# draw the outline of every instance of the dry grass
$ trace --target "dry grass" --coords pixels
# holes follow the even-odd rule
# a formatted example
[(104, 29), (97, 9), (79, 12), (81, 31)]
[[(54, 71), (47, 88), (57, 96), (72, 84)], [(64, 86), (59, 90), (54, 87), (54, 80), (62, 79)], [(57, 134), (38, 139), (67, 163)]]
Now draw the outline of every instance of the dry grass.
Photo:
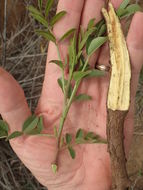
[[(40, 95), (44, 76), (45, 65), (46, 61), (47, 49), (48, 44), (43, 42), (43, 40), (34, 33), (34, 29), (39, 26), (29, 17), (27, 12), (24, 18), (23, 16), (21, 22), (13, 21), (16, 27), (10, 26), (13, 31), (9, 32), (9, 25), (10, 19), (7, 25), (8, 29), (7, 33), (8, 37), (4, 42), (1, 35), (0, 41), (3, 43), (0, 43), (0, 64), (8, 71), (13, 75), (20, 84), (24, 90), (30, 109), (34, 112), (38, 100)], [(25, 167), (17, 157), (10, 147), (8, 143), (0, 139), (0, 190), (46, 190), (46, 188), (42, 187), (32, 175)], [(23, 2), (25, 6), (31, 1), (25, 0)], [(53, 15), (57, 6), (55, 4), (55, 8), (51, 11), (51, 15)], [(11, 0), (15, 3), (19, 1), (16, 0)], [(7, 12), (7, 14), (12, 14), (14, 13)], [(6, 47), (6, 51), (5, 53), (4, 47)], [(0, 0), (0, 3), (5, 1)]]

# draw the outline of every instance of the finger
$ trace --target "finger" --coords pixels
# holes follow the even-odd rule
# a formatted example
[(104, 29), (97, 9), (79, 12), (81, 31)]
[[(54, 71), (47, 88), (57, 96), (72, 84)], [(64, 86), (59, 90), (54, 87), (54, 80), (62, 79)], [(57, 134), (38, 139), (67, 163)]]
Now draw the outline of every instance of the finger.
[[(95, 18), (95, 24), (100, 21), (102, 17), (101, 12), (101, 8), (104, 6), (105, 2), (104, 0), (86, 0), (85, 3), (85, 5), (83, 11), (81, 23), (82, 28), (86, 29), (90, 20), (91, 19)], [(95, 64), (98, 56), (98, 52), (99, 52), (98, 50), (97, 53), (94, 54), (90, 59), (90, 63), (91, 67), (94, 67)]]
[[(53, 64), (49, 64), (49, 61), (55, 59), (59, 59), (57, 54), (57, 50), (54, 44), (52, 43), (50, 43), (48, 51), (47, 63), (46, 68), (45, 78), (43, 87), (41, 101), (40, 101), (39, 105), (42, 104), (42, 97), (47, 97), (47, 100), (52, 98), (54, 100), (60, 102), (63, 96), (63, 95), (57, 83), (57, 79), (61, 77), (61, 71), (57, 66)], [(84, 0), (76, 1), (78, 0), (60, 0), (58, 6), (57, 12), (62, 11), (60, 10), (64, 10), (68, 13), (55, 25), (54, 30), (54, 32), (58, 39), (59, 38), (63, 35), (63, 34), (69, 30), (69, 29), (74, 28), (78, 29), (80, 21), (81, 14), (84, 3)], [(60, 44), (60, 50), (62, 59), (64, 59), (68, 51), (68, 45), (69, 41), (67, 40)], [(55, 94), (55, 90), (56, 88), (56, 92)], [(58, 97), (57, 95), (58, 93)]]
[[(131, 104), (125, 127), (126, 126), (127, 126), (125, 129), (126, 139), (126, 143), (129, 150), (129, 144), (130, 144), (133, 131), (133, 121), (134, 107), (134, 103), (137, 87), (139, 75), (143, 62), (143, 27), (142, 23), (143, 17), (143, 13), (136, 13), (133, 18), (132, 22), (130, 26), (129, 32), (127, 37), (127, 41), (128, 47), (130, 53), (131, 67), (132, 71), (131, 88)], [(130, 123), (130, 125), (127, 124)]]
[(10, 133), (14, 131), (19, 131), (22, 129), (22, 125), (25, 120), (31, 113), (28, 107), (23, 91), (19, 85), (16, 81), (11, 75), (1, 68), (0, 69), (0, 87), (1, 85), (0, 94), (0, 114), (1, 114), (3, 119), (9, 124), (10, 129)]

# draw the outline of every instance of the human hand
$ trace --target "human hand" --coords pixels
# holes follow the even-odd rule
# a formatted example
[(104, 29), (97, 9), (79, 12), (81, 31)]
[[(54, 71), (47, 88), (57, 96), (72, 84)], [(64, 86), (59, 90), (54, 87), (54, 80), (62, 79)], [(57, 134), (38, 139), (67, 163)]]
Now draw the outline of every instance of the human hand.
[[(59, 157), (59, 170), (56, 175), (51, 172), (51, 165), (55, 160), (57, 148), (55, 140), (44, 137), (28, 136), (30, 137), (21, 137), (10, 141), (12, 147), (16, 153), (37, 179), (50, 190), (58, 190), (62, 188), (64, 190), (83, 190), (87, 189), (92, 190), (106, 190), (110, 189), (111, 181), (110, 160), (107, 151), (107, 146), (102, 144), (97, 144), (79, 145), (75, 147), (76, 153), (75, 161), (71, 159), (67, 150), (61, 151)], [(65, 130), (69, 132), (74, 133), (79, 127), (88, 131), (93, 131), (97, 134), (105, 138), (106, 136), (106, 105), (107, 93), (109, 82), (109, 75), (103, 78), (85, 79), (80, 88), (80, 92), (85, 92), (91, 96), (92, 96), (92, 100), (80, 103), (73, 103), (67, 118), (65, 125)], [(61, 76), (61, 72), (57, 66), (49, 63), (50, 60), (57, 59), (57, 54), (54, 44), (50, 43), (49, 47), (45, 77), (41, 97), (36, 112), (39, 115), (43, 115), (44, 120), (45, 132), (49, 133), (53, 131), (54, 124), (58, 126), (61, 110), (62, 112), (63, 95), (57, 83), (57, 79)], [(0, 112), (3, 118), (7, 121), (10, 126), (10, 131), (20, 130), (22, 125), (26, 118), (30, 116), (31, 113), (28, 107), (22, 90), (16, 81), (7, 72), (0, 68), (0, 84), (1, 88), (0, 93)], [(143, 28), (142, 24), (143, 14), (138, 12), (133, 18), (127, 38), (128, 49), (130, 53), (132, 68), (131, 100), (131, 104), (129, 112), (125, 122), (125, 142), (126, 150), (128, 152), (133, 130), (133, 123), (134, 101), (138, 79), (139, 72), (143, 61)], [(88, 21), (92, 18), (96, 17), (96, 23), (101, 19), (100, 11), (106, 1), (102, 0), (90, 0), (86, 1), (82, 0), (79, 1), (75, 0), (60, 0), (59, 2), (58, 11), (63, 10), (67, 10), (67, 15), (55, 26), (54, 31), (57, 37), (59, 37), (71, 28), (77, 28), (81, 25), (86, 28)], [(93, 56), (90, 63), (93, 68), (97, 63), (107, 65), (109, 61), (108, 47), (106, 46)], [(68, 42), (67, 40), (60, 45), (63, 59), (67, 52)], [(116, 7), (120, 4), (121, 0), (113, 0), (114, 7)]]

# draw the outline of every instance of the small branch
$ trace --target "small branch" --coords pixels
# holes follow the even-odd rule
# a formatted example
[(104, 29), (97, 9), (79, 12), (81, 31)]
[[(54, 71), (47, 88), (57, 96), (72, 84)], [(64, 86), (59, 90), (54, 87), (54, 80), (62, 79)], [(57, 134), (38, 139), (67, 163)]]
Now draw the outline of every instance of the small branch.
[(127, 190), (130, 186), (130, 182), (127, 174), (126, 165), (126, 160), (124, 148), (124, 137), (123, 133), (124, 125), (124, 121), (127, 114), (127, 111), (115, 111), (108, 109), (107, 120), (107, 133), (108, 149), (110, 156), (111, 160), (112, 178), (112, 190)]

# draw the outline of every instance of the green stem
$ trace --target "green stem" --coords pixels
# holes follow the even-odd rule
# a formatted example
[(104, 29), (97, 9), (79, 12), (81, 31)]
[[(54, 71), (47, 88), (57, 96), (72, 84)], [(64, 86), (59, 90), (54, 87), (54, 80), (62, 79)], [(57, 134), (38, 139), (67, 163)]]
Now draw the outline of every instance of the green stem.
[[(63, 90), (64, 96), (65, 94), (65, 86), (64, 73), (64, 69), (61, 68), (62, 76)], [(54, 44), (56, 45), (58, 56), (59, 60), (62, 61), (59, 48), (58, 43)], [(65, 97), (64, 98), (65, 100)]]
[(55, 136), (51, 134), (36, 134), (36, 136), (40, 136), (52, 138), (55, 138)]
[[(70, 98), (67, 104), (64, 104), (64, 107), (61, 119), (60, 118), (60, 122), (58, 134), (58, 148), (60, 148), (60, 145), (62, 133), (64, 125), (64, 123), (66, 119), (67, 115), (73, 100), (80, 84), (82, 79), (77, 81), (76, 82)], [(89, 57), (87, 57), (87, 59), (83, 68), (82, 71), (84, 71), (88, 63), (89, 59)]]

